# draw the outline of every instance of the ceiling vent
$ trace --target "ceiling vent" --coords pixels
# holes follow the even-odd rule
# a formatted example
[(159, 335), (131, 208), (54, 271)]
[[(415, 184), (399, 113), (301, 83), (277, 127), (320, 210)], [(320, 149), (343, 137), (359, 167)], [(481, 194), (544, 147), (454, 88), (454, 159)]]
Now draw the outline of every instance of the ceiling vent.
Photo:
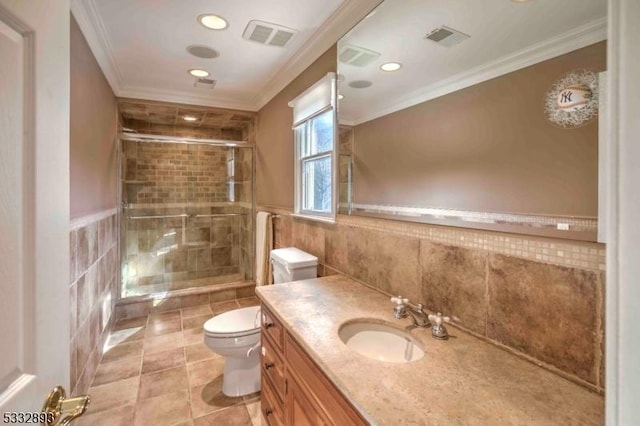
[(460, 43), (465, 40), (469, 38), (470, 36), (459, 31), (445, 26), (443, 26), (435, 29), (425, 36), (426, 39), (433, 41), (444, 47), (451, 47)]
[(338, 58), (340, 62), (359, 67), (363, 67), (369, 65), (382, 55), (380, 53), (361, 47), (347, 44), (340, 50)]
[(212, 89), (215, 87), (216, 82), (217, 81), (209, 78), (201, 77), (195, 79), (194, 87)]
[(286, 45), (297, 32), (296, 30), (275, 24), (255, 20), (251, 20), (244, 31), (243, 36), (244, 39), (266, 45), (281, 47), (285, 47)]

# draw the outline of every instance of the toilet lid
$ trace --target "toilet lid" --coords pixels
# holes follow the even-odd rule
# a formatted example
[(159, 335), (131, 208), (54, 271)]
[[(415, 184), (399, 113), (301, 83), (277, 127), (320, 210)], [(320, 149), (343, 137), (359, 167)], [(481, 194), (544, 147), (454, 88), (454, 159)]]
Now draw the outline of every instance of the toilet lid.
[(250, 333), (259, 332), (260, 326), (260, 306), (250, 307), (237, 309), (217, 315), (205, 322), (204, 327), (205, 334), (212, 335), (217, 335), (234, 336), (252, 334)]

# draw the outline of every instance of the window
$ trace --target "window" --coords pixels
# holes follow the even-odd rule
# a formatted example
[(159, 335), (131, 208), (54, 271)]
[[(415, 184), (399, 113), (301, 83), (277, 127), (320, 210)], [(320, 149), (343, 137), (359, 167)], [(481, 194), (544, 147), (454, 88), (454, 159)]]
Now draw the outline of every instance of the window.
[(336, 213), (336, 144), (335, 73), (330, 73), (290, 103), (294, 110), (295, 160), (295, 214), (309, 218), (327, 221), (334, 221)]

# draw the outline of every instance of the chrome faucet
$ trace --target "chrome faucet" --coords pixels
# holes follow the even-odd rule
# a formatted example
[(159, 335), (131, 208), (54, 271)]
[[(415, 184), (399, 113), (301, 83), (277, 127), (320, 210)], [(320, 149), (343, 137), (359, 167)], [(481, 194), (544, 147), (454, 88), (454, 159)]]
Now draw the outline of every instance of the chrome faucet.
[(423, 309), (423, 305), (420, 303), (416, 305), (412, 305), (407, 298), (403, 298), (402, 296), (391, 297), (391, 302), (395, 303), (396, 305), (393, 312), (395, 318), (400, 319), (405, 318), (410, 315), (414, 326), (419, 327), (427, 327), (431, 326), (428, 314)]

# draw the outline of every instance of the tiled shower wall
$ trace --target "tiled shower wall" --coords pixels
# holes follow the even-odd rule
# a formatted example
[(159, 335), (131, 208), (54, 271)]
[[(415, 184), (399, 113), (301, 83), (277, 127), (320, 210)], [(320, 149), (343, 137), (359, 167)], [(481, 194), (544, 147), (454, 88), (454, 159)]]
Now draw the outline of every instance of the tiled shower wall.
[(124, 157), (123, 161), (124, 191), (126, 202), (134, 204), (143, 203), (196, 203), (233, 202), (235, 197), (234, 189), (239, 194), (246, 192), (243, 181), (236, 181), (229, 165), (235, 163), (235, 154), (250, 148), (234, 148), (206, 145), (189, 145), (178, 143), (161, 143), (124, 141)]
[[(124, 200), (130, 206), (123, 218), (124, 263), (127, 283), (123, 289), (123, 297), (173, 290), (178, 290), (252, 278), (253, 252), (253, 161), (251, 148), (165, 143), (124, 141), (123, 154), (123, 184)], [(218, 277), (226, 277), (221, 282)]]
[(604, 387), (604, 246), (599, 244), (454, 228), (370, 218), (339, 215), (335, 226), (291, 217), (287, 210), (260, 207), (281, 215), (274, 220), (275, 247), (295, 246), (319, 257), (319, 275), (342, 273), (388, 294), (408, 297), (414, 303), (423, 302), (428, 310), (441, 312), (452, 317), (459, 326), (478, 336), (522, 355), (592, 389), (602, 392)]
[(119, 258), (118, 254), (116, 209), (73, 220), (70, 229), (70, 330), (71, 340), (70, 344), (71, 364), (70, 374), (71, 394), (85, 393), (91, 383), (102, 354), (102, 349), (107, 336), (112, 317), (113, 307), (118, 294), (119, 276)]

